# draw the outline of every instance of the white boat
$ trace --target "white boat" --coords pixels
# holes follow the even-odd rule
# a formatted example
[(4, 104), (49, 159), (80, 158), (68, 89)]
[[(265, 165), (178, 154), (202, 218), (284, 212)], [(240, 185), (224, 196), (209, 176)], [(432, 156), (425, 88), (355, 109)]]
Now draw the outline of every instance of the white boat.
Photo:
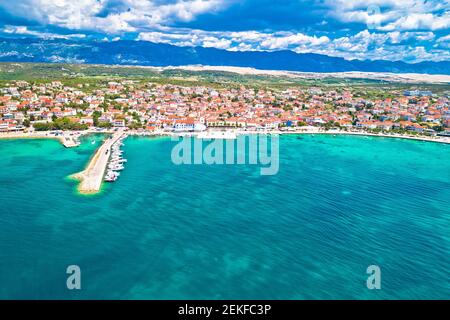
[(106, 176), (104, 180), (107, 182), (115, 182), (117, 180), (117, 176)]
[(118, 158), (116, 159), (111, 159), (110, 164), (122, 164), (127, 162), (127, 160), (122, 158)]
[(105, 176), (104, 180), (107, 182), (113, 182), (117, 180), (118, 176), (118, 174), (113, 171), (108, 171), (106, 175)]
[(114, 171), (122, 171), (124, 168), (124, 166), (118, 165), (114, 165), (108, 168)]

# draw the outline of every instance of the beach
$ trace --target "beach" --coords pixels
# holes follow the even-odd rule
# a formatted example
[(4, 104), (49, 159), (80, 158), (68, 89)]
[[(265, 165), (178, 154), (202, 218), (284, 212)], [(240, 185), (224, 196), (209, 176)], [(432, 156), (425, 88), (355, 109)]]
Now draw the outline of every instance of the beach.
[(67, 148), (77, 147), (79, 144), (78, 138), (91, 132), (69, 131), (65, 131), (61, 134), (56, 134), (52, 132), (46, 131), (31, 131), (29, 132), (0, 132), (0, 139), (55, 139), (59, 141)]
[(297, 134), (308, 135), (314, 135), (318, 134), (327, 135), (350, 135), (363, 136), (387, 138), (392, 138), (412, 140), (440, 143), (446, 144), (450, 144), (450, 137), (428, 136), (420, 136), (392, 133), (379, 133), (379, 134), (360, 131), (330, 130), (326, 131), (319, 128), (309, 128), (306, 130), (295, 130), (289, 131), (273, 130), (251, 131), (239, 129), (214, 130), (209, 130), (204, 132), (178, 133), (169, 132), (151, 133), (142, 133), (130, 131), (127, 133), (131, 135), (152, 136), (166, 135), (169, 136), (194, 136), (205, 139), (223, 138), (228, 139), (241, 135), (267, 134), (274, 135), (293, 135)]
[(260, 134), (277, 135), (317, 135), (350, 136), (361, 136), (385, 138), (393, 138), (446, 144), (450, 144), (450, 137), (432, 137), (382, 133), (378, 134), (360, 131), (330, 130), (326, 131), (319, 128), (310, 127), (306, 129), (291, 131), (270, 130), (262, 131), (249, 131), (236, 129), (218, 130), (209, 130), (201, 132), (189, 133), (157, 131), (156, 132), (125, 130), (114, 131), (110, 130), (104, 130), (100, 132), (93, 129), (80, 132), (67, 131), (57, 136), (52, 132), (4, 133), (0, 133), (0, 139), (55, 139), (59, 141), (67, 148), (77, 147), (80, 145), (79, 138), (84, 135), (97, 133), (112, 134), (111, 138), (106, 140), (95, 152), (83, 171), (70, 175), (71, 178), (79, 181), (78, 190), (80, 194), (95, 194), (100, 192), (103, 182), (103, 178), (105, 174), (112, 145), (125, 134), (131, 136), (167, 136), (172, 137), (191, 136), (200, 139), (235, 139), (239, 136)]
[(378, 133), (380, 134), (357, 131), (353, 131), (331, 130), (327, 131), (317, 130), (306, 130), (308, 131), (282, 132), (276, 132), (282, 134), (317, 134), (340, 135), (347, 135), (366, 136), (373, 137), (392, 138), (413, 140), (431, 142), (447, 144), (450, 144), (450, 137), (443, 137), (433, 136), (435, 137), (427, 136), (418, 136), (398, 134), (394, 133), (390, 134), (384, 133)]
[[(287, 131), (275, 130), (263, 130), (259, 131), (255, 130), (229, 129), (222, 130), (220, 129), (210, 129), (206, 131), (198, 132), (172, 132), (160, 130), (155, 132), (131, 130), (125, 130), (127, 135), (140, 136), (184, 136), (188, 135), (195, 136), (199, 136), (202, 138), (219, 138), (222, 136), (229, 137), (235, 135), (270, 134), (277, 134), (281, 135), (294, 134), (317, 134), (340, 135), (352, 135), (376, 137), (404, 139), (450, 144), (450, 137), (415, 135), (392, 133), (373, 133), (361, 131), (330, 130), (326, 131), (315, 127), (310, 127), (307, 129), (300, 129)], [(84, 131), (64, 131), (62, 135), (56, 135), (50, 132), (46, 131), (41, 132), (37, 131), (24, 133), (22, 132), (12, 132), (10, 133), (0, 132), (0, 139), (57, 139), (66, 147), (74, 147), (78, 146), (77, 139), (83, 135), (92, 134), (113, 134), (117, 131), (109, 130), (98, 131), (94, 129)]]

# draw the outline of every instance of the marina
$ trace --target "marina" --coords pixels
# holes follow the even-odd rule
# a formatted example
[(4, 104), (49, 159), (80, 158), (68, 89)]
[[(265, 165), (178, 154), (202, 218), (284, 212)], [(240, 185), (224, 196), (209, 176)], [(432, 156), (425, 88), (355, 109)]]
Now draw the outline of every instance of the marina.
[(126, 134), (120, 138), (112, 145), (111, 150), (111, 156), (108, 163), (107, 170), (106, 175), (105, 173), (104, 181), (109, 182), (115, 182), (120, 175), (120, 171), (124, 170), (124, 164), (128, 161), (122, 157), (123, 151), (119, 148), (124, 145), (123, 141), (126, 137)]
[(93, 194), (99, 192), (103, 181), (115, 181), (119, 175), (117, 171), (109, 169), (108, 165), (115, 163), (110, 161), (114, 159), (120, 160), (121, 151), (119, 149), (122, 143), (122, 141), (127, 135), (121, 130), (117, 131), (100, 146), (90, 161), (86, 169), (71, 176), (71, 177), (80, 181), (78, 189), (81, 194)]

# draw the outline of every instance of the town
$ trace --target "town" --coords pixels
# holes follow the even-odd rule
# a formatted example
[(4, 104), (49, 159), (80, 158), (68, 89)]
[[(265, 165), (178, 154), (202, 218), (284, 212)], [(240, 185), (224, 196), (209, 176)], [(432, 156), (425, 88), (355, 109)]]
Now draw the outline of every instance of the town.
[(171, 84), (160, 84), (131, 80), (116, 80), (91, 88), (91, 84), (82, 82), (69, 86), (59, 81), (50, 81), (46, 83), (33, 83), (25, 81), (11, 81), (0, 88), (0, 132), (32, 132), (45, 131), (121, 129), (144, 133), (191, 132), (220, 129), (238, 129), (243, 131), (284, 132), (305, 130), (309, 127), (324, 130), (337, 129), (344, 131), (380, 133), (387, 132), (415, 135), (448, 135), (450, 131), (450, 107), (448, 94), (437, 95), (428, 90), (391, 91), (389, 97), (385, 99), (365, 97), (363, 87), (343, 87), (336, 89), (316, 87), (298, 87), (275, 90), (250, 88), (245, 86), (230, 88), (214, 88), (203, 86), (183, 86)]

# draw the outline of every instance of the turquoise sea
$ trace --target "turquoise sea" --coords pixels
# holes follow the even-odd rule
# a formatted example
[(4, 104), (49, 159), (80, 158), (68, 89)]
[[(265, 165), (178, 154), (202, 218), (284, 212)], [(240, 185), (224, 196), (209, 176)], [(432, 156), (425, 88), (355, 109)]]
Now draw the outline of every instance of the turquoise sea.
[[(55, 140), (0, 140), (0, 299), (448, 299), (450, 295), (450, 145), (382, 138), (304, 135), (280, 137), (280, 169), (276, 176), (261, 176), (259, 165), (173, 165), (170, 153), (175, 143), (167, 138), (127, 138), (123, 150), (128, 162), (118, 182), (105, 185), (101, 194), (93, 196), (78, 195), (75, 182), (67, 176), (83, 169), (100, 141), (98, 136), (85, 137), (79, 149), (65, 149)], [(69, 291), (66, 287), (66, 267), (77, 264), (81, 269), (81, 291)], [(381, 290), (368, 290), (366, 269), (370, 264), (381, 267)]]

